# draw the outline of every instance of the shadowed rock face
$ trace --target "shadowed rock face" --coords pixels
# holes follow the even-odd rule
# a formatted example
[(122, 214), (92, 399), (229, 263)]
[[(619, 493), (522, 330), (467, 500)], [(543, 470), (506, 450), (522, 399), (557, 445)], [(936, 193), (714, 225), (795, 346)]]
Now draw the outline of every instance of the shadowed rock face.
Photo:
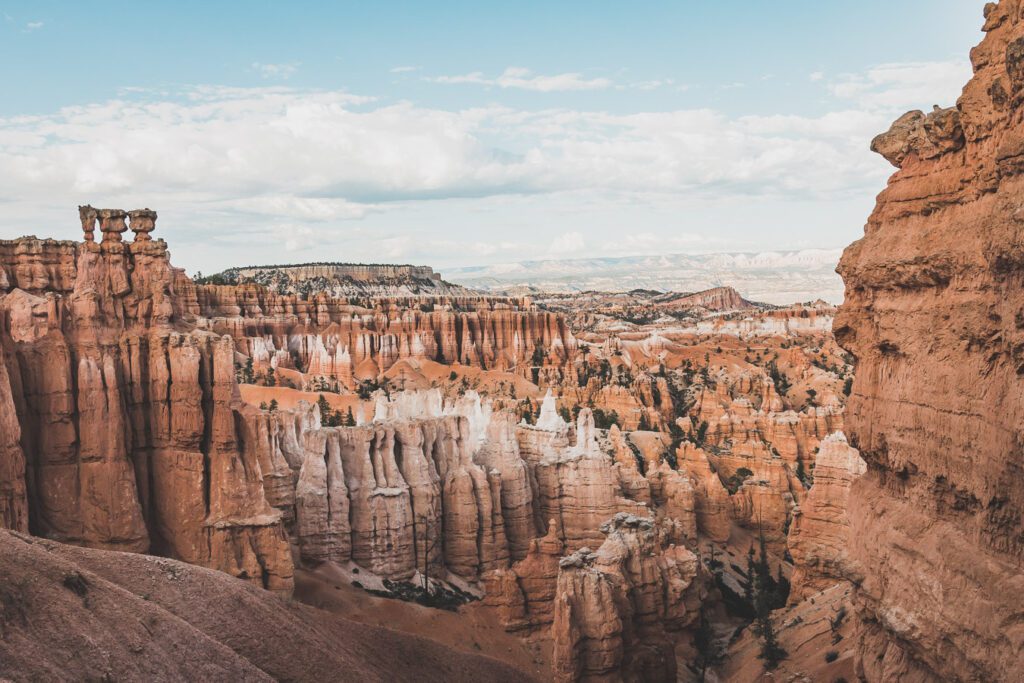
[(836, 339), (857, 357), (857, 372), (846, 420), (848, 435), (867, 463), (867, 473), (852, 486), (850, 512), (850, 555), (860, 626), (860, 668), (868, 680), (1010, 680), (1024, 659), (1024, 522), (1024, 207), (1024, 8), (1019, 0), (985, 5), (985, 40), (970, 53), (975, 72), (954, 109), (905, 115), (872, 146), (899, 167), (878, 199), (862, 238), (847, 249), (838, 268), (846, 283), (846, 301), (835, 320)]
[(558, 681), (601, 680), (646, 681), (676, 681), (675, 650), (667, 631), (681, 629), (694, 619), (699, 587), (695, 582), (699, 569), (698, 558), (688, 549), (672, 545), (661, 547), (653, 520), (620, 512), (600, 528), (607, 537), (595, 553), (585, 547), (562, 559), (559, 564), (552, 633), (554, 644), (554, 679)]
[(90, 547), (138, 552), (151, 551), (224, 571), (274, 590), (291, 591), (292, 563), (279, 513), (267, 503), (259, 464), (240, 446), (232, 340), (190, 327), (175, 314), (176, 285), (184, 275), (171, 267), (165, 243), (147, 238), (157, 216), (153, 211), (132, 212), (136, 242), (121, 242), (127, 213), (116, 210), (85, 211), (83, 226), (98, 215), (102, 241), (62, 242), (25, 238), (0, 244), (0, 267), (7, 285), (0, 292), (0, 412), (5, 423), (0, 441), (0, 520), (3, 526)]

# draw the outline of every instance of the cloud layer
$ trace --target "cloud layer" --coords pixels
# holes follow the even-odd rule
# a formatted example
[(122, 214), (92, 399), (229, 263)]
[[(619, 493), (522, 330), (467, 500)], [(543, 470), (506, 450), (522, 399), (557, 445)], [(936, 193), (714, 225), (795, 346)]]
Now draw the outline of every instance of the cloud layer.
[[(527, 110), (495, 105), (451, 110), (390, 102), (344, 92), (281, 87), (239, 88), (202, 86), (172, 92), (135, 90), (118, 99), (62, 109), (51, 114), (0, 119), (0, 201), (4, 206), (4, 237), (60, 208), (62, 217), (76, 203), (147, 205), (188, 217), (211, 231), (210, 241), (239, 245), (262, 241), (301, 251), (329, 241), (369, 235), (382, 258), (404, 258), (421, 245), (457, 250), (469, 259), (504, 255), (570, 255), (607, 242), (569, 228), (529, 242), (524, 236), (451, 241), (449, 235), (417, 233), (414, 208), (454, 200), (491, 212), (502, 198), (546, 197), (568, 215), (582, 207), (619, 211), (622, 205), (651, 206), (699, 197), (713, 202), (839, 200), (874, 194), (890, 169), (866, 150), (868, 140), (908, 106), (928, 106), (923, 94), (945, 93), (948, 104), (966, 79), (963, 62), (884, 64), (858, 75), (811, 74), (833, 101), (833, 110), (819, 115), (728, 116), (708, 108), (622, 114), (561, 108)], [(493, 79), (473, 73), (434, 81), (547, 91), (611, 87), (613, 82), (572, 73), (544, 76), (511, 67)], [(668, 240), (652, 226), (639, 225), (625, 232), (619, 243), (630, 249), (685, 248), (702, 238), (678, 231)], [(359, 230), (368, 217), (404, 210), (410, 228), (383, 235)], [(254, 70), (269, 78), (288, 78), (296, 65), (253, 64)]]
[(544, 92), (592, 90), (606, 89), (613, 85), (612, 80), (605, 78), (586, 79), (581, 73), (565, 73), (553, 75), (535, 75), (528, 69), (517, 67), (509, 67), (496, 77), (488, 78), (481, 71), (460, 75), (425, 77), (424, 80), (435, 83), (452, 85), (463, 84), (471, 84)]

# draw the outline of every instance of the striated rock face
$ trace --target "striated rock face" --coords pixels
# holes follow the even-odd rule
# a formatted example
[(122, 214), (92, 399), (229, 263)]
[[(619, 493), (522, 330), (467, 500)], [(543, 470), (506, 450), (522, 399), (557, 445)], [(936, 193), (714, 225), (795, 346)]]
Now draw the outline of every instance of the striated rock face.
[[(20, 443), (21, 431), (13, 396), (21, 394), (19, 373), (10, 352), (4, 349), (3, 339), (0, 337), (0, 528), (4, 528), (27, 533), (29, 528), (29, 516), (25, 474), (25, 457)], [(9, 361), (13, 367), (8, 367)]]
[(149, 239), (156, 213), (133, 212), (134, 243), (121, 242), (127, 214), (114, 210), (95, 211), (103, 236), (100, 242), (71, 243), (22, 239), (3, 245), (0, 265), (13, 289), (0, 296), (0, 406), (5, 424), (0, 442), (0, 466), (5, 474), (0, 490), (4, 525), (50, 538), (91, 547), (139, 552), (153, 551), (227, 572), (271, 589), (289, 592), (292, 580), (292, 562), (280, 516), (266, 501), (260, 468), (239, 441), (232, 341), (182, 324), (173, 313), (177, 272), (171, 267), (165, 243)]
[(619, 513), (600, 528), (607, 537), (596, 553), (584, 548), (560, 560), (552, 633), (554, 650), (554, 679), (558, 681), (620, 680), (625, 681), (676, 681), (675, 648), (667, 632), (681, 628), (693, 621), (699, 566), (697, 557), (687, 549), (677, 546), (659, 547), (652, 519)]
[(954, 109), (906, 115), (873, 145), (899, 168), (879, 197), (862, 239), (847, 248), (839, 268), (846, 284), (846, 301), (835, 320), (836, 339), (857, 357), (857, 373), (848, 407), (847, 432), (867, 464), (867, 473), (854, 484), (850, 498), (850, 558), (857, 563), (855, 599), (860, 626), (860, 667), (867, 680), (1010, 680), (1019, 675), (1024, 653), (1024, 378), (1024, 295), (1021, 198), (1024, 194), (1024, 2), (1007, 0), (985, 5), (985, 38), (971, 53), (974, 74)]
[(290, 367), (337, 380), (351, 389), (355, 380), (373, 379), (403, 359), (435, 361), (446, 364), (458, 363), (485, 369), (518, 369), (527, 374), (532, 357), (539, 353), (556, 365), (564, 364), (575, 352), (576, 342), (561, 316), (537, 309), (524, 300), (472, 297), (406, 297), (375, 300), (338, 298), (322, 293), (306, 298), (299, 295), (279, 294), (262, 286), (253, 284), (232, 286), (190, 285), (195, 300), (182, 300), (182, 314), (196, 321), (197, 326), (234, 337), (238, 351), (252, 358), (257, 371), (273, 367)]
[(498, 610), (499, 618), (506, 629), (511, 631), (532, 630), (550, 625), (553, 620), (554, 605), (560, 561), (566, 551), (556, 520), (549, 520), (547, 535), (531, 540), (526, 557), (506, 570), (497, 570), (485, 576), (485, 603)]
[[(585, 408), (579, 414), (575, 431), (575, 445), (564, 445), (565, 431), (551, 418), (537, 420), (539, 424), (553, 424), (553, 429), (545, 430), (540, 427), (521, 426), (522, 438), (520, 443), (536, 484), (536, 512), (541, 520), (556, 519), (567, 549), (572, 552), (586, 544), (600, 541), (603, 537), (599, 529), (602, 524), (618, 512), (631, 512), (643, 515), (649, 514), (649, 507), (643, 502), (626, 498), (620, 475), (620, 467), (599, 448), (592, 412)], [(544, 444), (538, 453), (533, 445), (523, 449), (524, 443), (539, 442)]]
[(847, 555), (850, 539), (850, 525), (847, 512), (850, 489), (855, 479), (864, 473), (865, 465), (858, 452), (847, 444), (846, 438), (839, 432), (823, 439), (815, 461), (813, 485), (805, 499), (796, 510), (788, 538), (788, 547), (794, 563), (789, 601), (792, 605), (846, 578), (852, 573)]
[(657, 300), (660, 305), (670, 303), (674, 306), (683, 306), (698, 307), (714, 311), (730, 311), (753, 308), (753, 304), (745, 299), (732, 287), (716, 287), (707, 290), (675, 297), (662, 297)]
[(685, 441), (680, 447), (677, 455), (679, 462), (684, 463), (687, 471), (694, 482), (695, 512), (698, 531), (715, 542), (727, 542), (731, 535), (733, 512), (733, 506), (729, 493), (722, 484), (718, 476), (712, 469), (705, 453), (702, 449)]
[(322, 427), (319, 408), (301, 401), (295, 410), (263, 411), (248, 407), (244, 415), (250, 446), (267, 477), (268, 496), (292, 530), (304, 562), (354, 562), (383, 577), (407, 580), (417, 572), (436, 574), (445, 569), (472, 581), (491, 571), (508, 568), (510, 556), (524, 557), (535, 535), (528, 472), (517, 451), (508, 414), (489, 415), (473, 391), (455, 403), (443, 404), (438, 391), (399, 394), (394, 401), (378, 401), (374, 422), (356, 427)]

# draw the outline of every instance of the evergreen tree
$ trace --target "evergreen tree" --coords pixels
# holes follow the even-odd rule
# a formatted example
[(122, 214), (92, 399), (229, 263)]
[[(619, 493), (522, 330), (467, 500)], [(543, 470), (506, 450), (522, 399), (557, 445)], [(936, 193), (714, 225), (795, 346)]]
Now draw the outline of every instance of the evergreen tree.
[[(762, 531), (759, 536), (759, 557), (752, 567), (753, 571), (752, 581), (757, 629), (762, 640), (760, 657), (765, 660), (767, 669), (773, 669), (789, 654), (778, 643), (771, 614), (772, 610), (784, 605), (786, 597), (780, 594), (779, 587), (772, 578), (767, 556), (765, 539)], [(751, 547), (748, 557), (748, 570), (753, 562), (753, 547)]]
[(748, 551), (747, 562), (746, 581), (744, 585), (744, 598), (750, 605), (754, 605), (755, 599), (755, 569), (754, 548), (752, 543)]
[(707, 615), (706, 603), (702, 603), (699, 614), (698, 626), (693, 638), (693, 643), (697, 653), (692, 667), (697, 675), (697, 679), (700, 683), (704, 682), (708, 668), (721, 661), (722, 655), (718, 643), (715, 642), (714, 633)]
[(349, 406), (345, 422), (345, 426), (352, 427), (356, 426), (356, 422), (353, 415), (352, 408)]

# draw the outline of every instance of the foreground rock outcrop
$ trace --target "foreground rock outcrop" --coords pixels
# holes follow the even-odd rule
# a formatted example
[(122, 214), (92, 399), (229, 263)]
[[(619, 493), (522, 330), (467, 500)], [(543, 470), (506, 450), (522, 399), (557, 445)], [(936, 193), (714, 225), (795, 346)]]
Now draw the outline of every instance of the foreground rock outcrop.
[(487, 657), (461, 653), (424, 639), (354, 622), (280, 597), (216, 572), (164, 558), (75, 547), (0, 530), (0, 679), (16, 681), (55, 680), (239, 681), (320, 680), (327, 678), (368, 681), (420, 680), (429, 681), (528, 681), (524, 674)]
[(868, 470), (851, 489), (849, 558), (854, 560), (861, 675), (870, 680), (962, 680), (1009, 681), (1019, 677), (1024, 656), (1024, 449), (1024, 252), (1022, 248), (1024, 175), (1024, 2), (1006, 0), (985, 5), (985, 38), (971, 53), (974, 74), (954, 108), (904, 116), (872, 146), (898, 167), (868, 221), (863, 238), (847, 248), (839, 268), (846, 284), (846, 300), (836, 319), (836, 339), (857, 357), (857, 369), (846, 422), (851, 444), (860, 450)]
[[(166, 244), (150, 238), (156, 215), (149, 211), (131, 212), (135, 242), (122, 242), (126, 212), (81, 208), (87, 241), (78, 243), (26, 238), (4, 243), (0, 249), (5, 287), (0, 296), (0, 406), (5, 424), (0, 443), (0, 470), (7, 475), (1, 487), (4, 526), (57, 540), (99, 548), (158, 553), (221, 570), (275, 591), (290, 592), (293, 565), (280, 515), (266, 500), (261, 469), (240, 442), (232, 340), (190, 327), (175, 315), (176, 286), (184, 275), (170, 265)], [(90, 241), (96, 221), (100, 220), (101, 242)]]
[(683, 628), (695, 619), (700, 584), (695, 582), (700, 567), (696, 555), (684, 547), (672, 545), (661, 547), (653, 520), (620, 513), (600, 527), (607, 538), (596, 552), (584, 548), (560, 560), (552, 632), (554, 644), (554, 678), (558, 681), (676, 681), (675, 649), (668, 632)]

